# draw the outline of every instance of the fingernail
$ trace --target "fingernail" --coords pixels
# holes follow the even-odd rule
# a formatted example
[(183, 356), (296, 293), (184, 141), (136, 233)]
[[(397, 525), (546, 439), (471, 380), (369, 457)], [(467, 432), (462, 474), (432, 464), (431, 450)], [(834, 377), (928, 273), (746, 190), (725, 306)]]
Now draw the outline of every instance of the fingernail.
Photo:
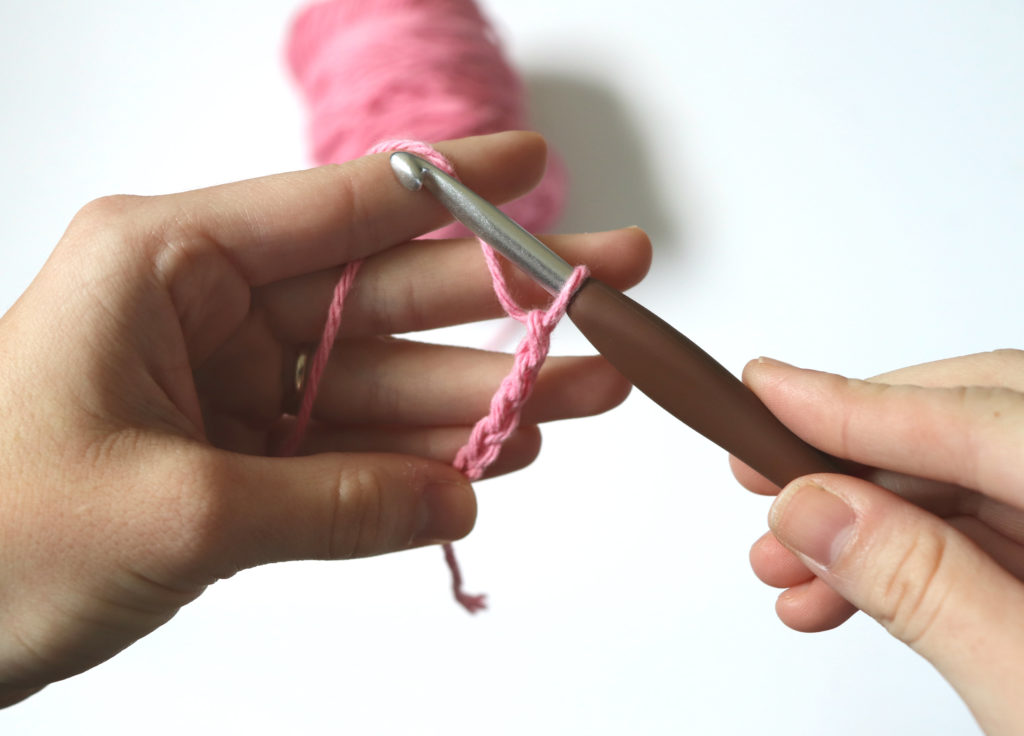
[(757, 363), (765, 365), (779, 367), (795, 367), (790, 364), (776, 359), (764, 356), (760, 356), (762, 357), (757, 358)]
[(825, 567), (832, 565), (840, 556), (854, 531), (856, 516), (842, 498), (813, 483), (806, 483), (794, 488), (786, 488), (774, 502), (769, 513), (769, 526), (782, 543)]
[(471, 485), (467, 482), (447, 482), (441, 481), (428, 484), (422, 492), (417, 512), (416, 526), (410, 544), (419, 545), (452, 541), (465, 535), (471, 527), (475, 514), (475, 501)]

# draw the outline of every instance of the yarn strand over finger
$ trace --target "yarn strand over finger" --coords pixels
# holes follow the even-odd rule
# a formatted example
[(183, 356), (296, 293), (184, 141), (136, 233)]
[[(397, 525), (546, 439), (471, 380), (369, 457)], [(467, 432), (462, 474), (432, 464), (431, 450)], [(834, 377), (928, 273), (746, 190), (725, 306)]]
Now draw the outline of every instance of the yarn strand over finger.
[[(489, 413), (476, 423), (466, 444), (457, 452), (453, 466), (472, 480), (479, 480), (499, 455), (503, 444), (519, 425), (522, 410), (532, 391), (549, 350), (551, 333), (565, 313), (572, 298), (589, 274), (587, 266), (577, 266), (559, 293), (547, 309), (524, 310), (512, 297), (498, 256), (488, 244), (478, 239), (489, 267), (496, 295), (508, 315), (525, 324), (526, 332), (515, 352), (512, 368), (491, 400)], [(309, 421), (321, 377), (339, 330), (344, 303), (362, 261), (353, 261), (346, 266), (335, 289), (320, 344), (315, 355), (294, 428), (282, 449), (282, 454), (293, 454), (300, 445)], [(451, 573), (453, 593), (456, 599), (467, 611), (474, 613), (486, 607), (485, 596), (464, 592), (462, 576), (452, 544), (446, 543), (443, 547), (445, 559)], [(449, 174), (455, 175), (454, 167), (449, 160), (430, 146), (417, 141), (398, 140), (385, 142), (373, 147), (370, 153), (404, 150), (422, 156)]]
[[(305, 5), (296, 16), (288, 37), (286, 59), (309, 110), (309, 135), (314, 160), (321, 164), (345, 162), (363, 154), (376, 141), (405, 138), (374, 146), (372, 151), (409, 150), (454, 175), (450, 162), (421, 140), (437, 141), (528, 127), (525, 86), (505, 56), (497, 34), (473, 0), (321, 0)], [(473, 427), (468, 443), (456, 454), (455, 466), (473, 480), (482, 477), (520, 421), (519, 417), (549, 349), (551, 333), (586, 274), (585, 267), (577, 269), (547, 310), (527, 311), (514, 301), (505, 279), (501, 260), (489, 247), (481, 243), (497, 297), (507, 314), (526, 325), (526, 334), (515, 353), (512, 369), (492, 399), (488, 414)], [(291, 436), (285, 441), (289, 453), (297, 451), (311, 418), (316, 392), (338, 330), (345, 298), (351, 288), (360, 264), (349, 263), (335, 290), (321, 341), (314, 359)], [(531, 232), (548, 230), (564, 207), (567, 176), (561, 159), (552, 152), (542, 181), (528, 194), (501, 207)], [(456, 598), (471, 613), (484, 608), (484, 597), (466, 594), (452, 545), (443, 546)], [(425, 237), (453, 237), (466, 235), (463, 227), (454, 223)]]
[[(322, 164), (350, 161), (380, 141), (399, 138), (438, 141), (510, 130), (529, 129), (526, 86), (505, 55), (499, 36), (475, 0), (323, 0), (305, 5), (295, 17), (287, 39), (286, 59), (309, 112), (309, 138), (313, 160)], [(562, 159), (552, 150), (543, 179), (533, 190), (501, 208), (530, 231), (548, 232), (565, 206), (568, 173)], [(459, 225), (441, 232), (444, 237), (465, 234)]]

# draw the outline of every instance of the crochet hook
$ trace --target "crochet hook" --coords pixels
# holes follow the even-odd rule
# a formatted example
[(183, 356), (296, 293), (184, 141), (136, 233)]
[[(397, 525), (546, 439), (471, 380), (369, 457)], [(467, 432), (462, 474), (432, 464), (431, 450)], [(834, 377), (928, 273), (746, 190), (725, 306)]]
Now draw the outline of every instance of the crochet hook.
[[(703, 350), (662, 319), (622, 293), (591, 277), (579, 288), (568, 309), (568, 316), (599, 352), (634, 385), (670, 413), (753, 468), (781, 487), (800, 476), (820, 472), (840, 472), (837, 461), (800, 440), (769, 411), (753, 392)], [(557, 294), (573, 270), (571, 266), (494, 205), (428, 161), (407, 152), (396, 152), (390, 156), (391, 168), (403, 187), (413, 192), (425, 187), (465, 226), (553, 294)]]

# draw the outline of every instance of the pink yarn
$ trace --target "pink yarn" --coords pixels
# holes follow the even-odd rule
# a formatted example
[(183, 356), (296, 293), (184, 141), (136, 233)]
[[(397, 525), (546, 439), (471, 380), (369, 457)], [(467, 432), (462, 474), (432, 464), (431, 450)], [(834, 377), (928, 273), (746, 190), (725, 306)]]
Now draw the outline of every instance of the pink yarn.
[[(524, 85), (505, 58), (496, 35), (473, 0), (329, 0), (306, 6), (295, 18), (287, 46), (287, 60), (310, 111), (309, 131), (313, 160), (321, 164), (353, 160), (384, 139), (411, 139), (431, 142), (527, 127)], [(552, 154), (542, 182), (528, 194), (502, 208), (531, 231), (548, 231), (564, 207), (567, 175), (560, 158)], [(464, 230), (447, 229), (436, 235), (464, 235)]]
[[(570, 301), (589, 274), (587, 266), (577, 266), (547, 310), (524, 310), (511, 296), (497, 255), (489, 245), (478, 239), (489, 267), (496, 295), (508, 314), (526, 326), (526, 334), (516, 350), (512, 369), (502, 382), (491, 401), (489, 413), (476, 423), (466, 444), (457, 452), (453, 465), (471, 480), (478, 480), (497, 458), (504, 442), (518, 427), (522, 409), (531, 393), (549, 349), (551, 333), (565, 313)], [(293, 455), (305, 433), (322, 376), (340, 327), (344, 302), (363, 261), (354, 261), (347, 264), (334, 291), (321, 342), (314, 356), (293, 431), (280, 450), (282, 455)], [(469, 594), (463, 590), (461, 573), (451, 543), (442, 546), (451, 573), (453, 591), (457, 601), (473, 614), (486, 607), (485, 596)], [(424, 157), (449, 174), (455, 175), (454, 167), (444, 156), (427, 145), (416, 141), (390, 141), (375, 146), (371, 153), (399, 150), (406, 150)]]
[[(504, 57), (496, 35), (473, 0), (328, 0), (309, 5), (296, 16), (288, 41), (287, 59), (310, 110), (309, 132), (313, 158), (319, 164), (343, 162), (363, 155), (367, 151), (410, 150), (454, 175), (452, 164), (422, 140), (435, 141), (527, 127), (523, 84)], [(466, 445), (457, 454), (454, 466), (475, 481), (497, 457), (503, 443), (517, 428), (522, 407), (529, 396), (549, 348), (551, 333), (588, 271), (580, 266), (547, 310), (525, 311), (511, 298), (499, 259), (490, 247), (481, 242), (499, 301), (508, 314), (526, 325), (526, 334), (515, 353), (513, 368), (492, 399), (489, 413), (476, 424)], [(292, 433), (280, 451), (292, 455), (299, 447), (310, 419), (317, 390), (339, 329), (344, 302), (361, 262), (348, 263), (335, 289), (321, 342), (310, 366), (305, 392)], [(567, 175), (560, 159), (552, 154), (543, 181), (528, 194), (502, 208), (533, 232), (550, 228), (564, 207)], [(443, 545), (456, 599), (471, 613), (484, 608), (484, 596), (466, 594), (452, 545)], [(466, 230), (455, 224), (432, 234), (438, 237), (462, 235)]]
[(346, 264), (335, 287), (329, 308), (323, 335), (310, 365), (293, 430), (278, 450), (279, 454), (286, 457), (294, 455), (303, 438), (312, 415), (312, 409), (321, 379), (335, 342), (339, 328), (345, 299), (363, 262), (361, 259)]

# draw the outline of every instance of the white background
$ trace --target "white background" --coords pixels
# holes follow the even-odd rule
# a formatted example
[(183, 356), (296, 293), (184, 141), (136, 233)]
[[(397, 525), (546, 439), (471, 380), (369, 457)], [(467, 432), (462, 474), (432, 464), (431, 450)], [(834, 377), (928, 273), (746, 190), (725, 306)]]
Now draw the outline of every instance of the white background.
[[(607, 734), (977, 734), (969, 713), (935, 671), (862, 615), (830, 634), (800, 635), (784, 628), (773, 616), (774, 594), (749, 572), (746, 550), (764, 528), (767, 500), (748, 495), (731, 479), (723, 453), (636, 394), (609, 416), (551, 427), (541, 459), (527, 471), (480, 485), (480, 518), (473, 537), (458, 546), (471, 589), (488, 591), (493, 610), (471, 619), (451, 602), (438, 550), (349, 563), (293, 563), (246, 572), (214, 587), (165, 627), (108, 663), (0, 713), (3, 734), (110, 733)], [(916, 362), (1024, 343), (1021, 319), (1024, 216), (1024, 6), (1015, 0), (812, 2), (616, 0), (488, 0), (485, 5), (533, 91), (536, 122), (563, 153), (576, 180), (564, 231), (641, 224), (655, 239), (654, 271), (635, 294), (735, 371), (758, 353), (861, 377)], [(305, 166), (304, 115), (281, 63), (282, 37), (296, 5), (290, 0), (34, 0), (29, 4), (4, 1), (0, 15), (0, 308), (6, 309), (33, 277), (77, 207), (102, 194), (166, 192)], [(559, 352), (587, 350), (568, 326), (558, 333)]]

